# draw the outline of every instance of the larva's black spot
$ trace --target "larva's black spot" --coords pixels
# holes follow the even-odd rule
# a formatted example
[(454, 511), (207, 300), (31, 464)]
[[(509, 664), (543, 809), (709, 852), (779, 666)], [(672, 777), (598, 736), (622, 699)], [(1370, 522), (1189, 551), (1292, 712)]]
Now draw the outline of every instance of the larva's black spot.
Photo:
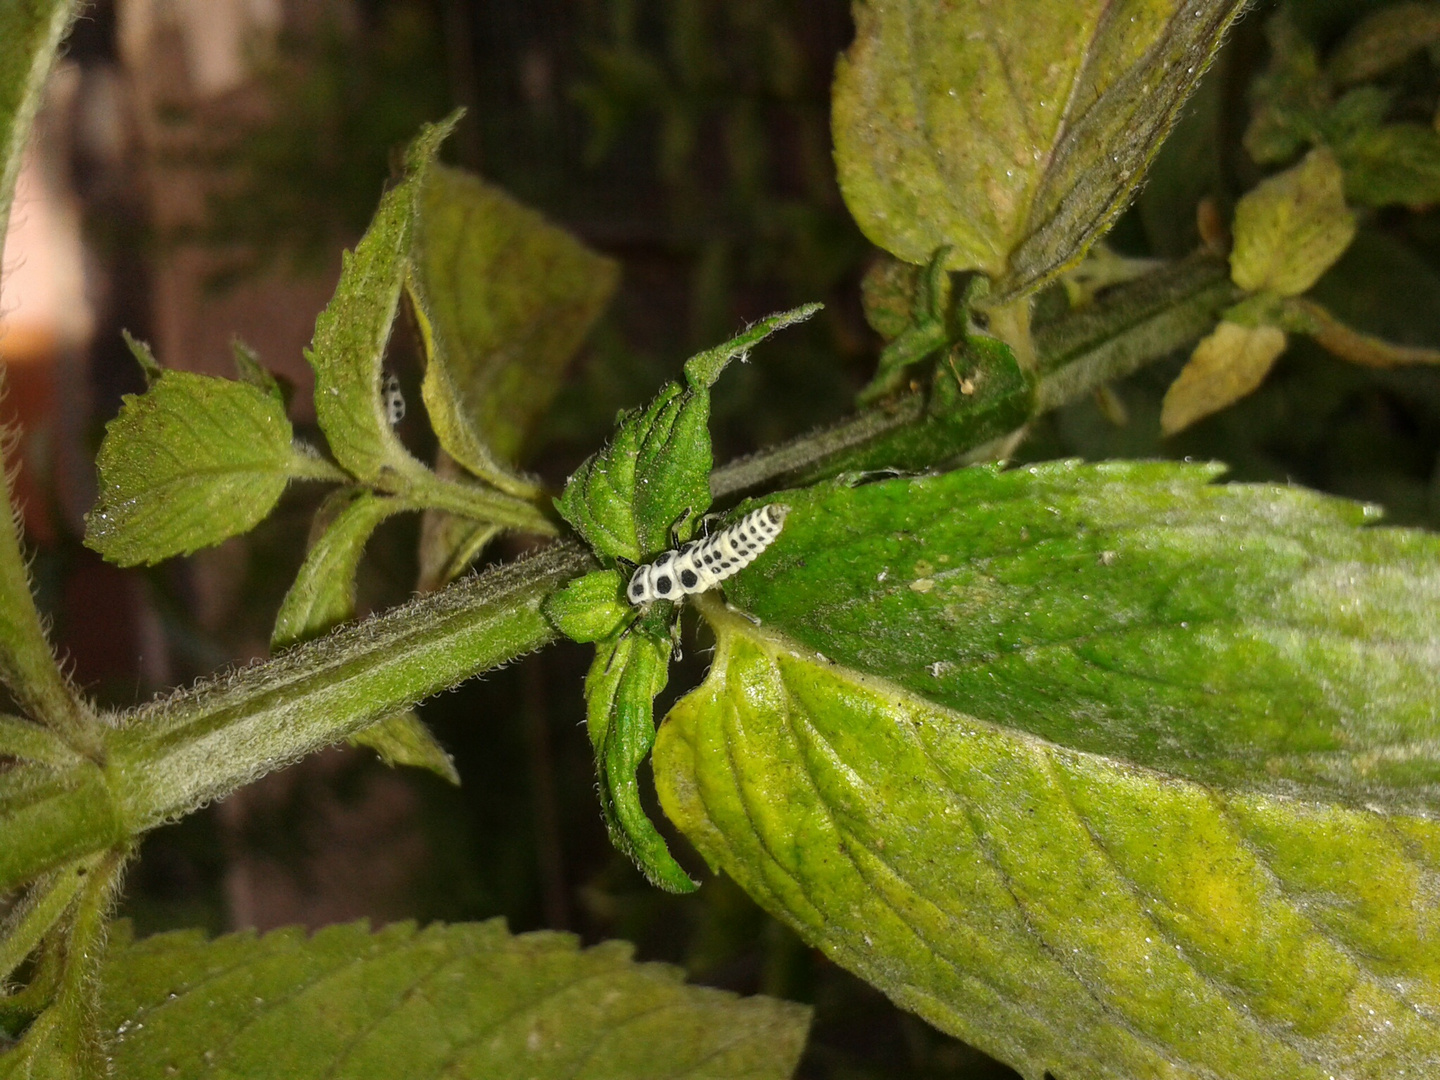
[(681, 572), (680, 577), (681, 585), (688, 589), (692, 588), (698, 583), (698, 576), (690, 570), (686, 569)]
[(662, 575), (657, 578), (654, 583), (655, 591), (662, 596), (668, 595), (672, 588), (672, 579), (668, 576)]

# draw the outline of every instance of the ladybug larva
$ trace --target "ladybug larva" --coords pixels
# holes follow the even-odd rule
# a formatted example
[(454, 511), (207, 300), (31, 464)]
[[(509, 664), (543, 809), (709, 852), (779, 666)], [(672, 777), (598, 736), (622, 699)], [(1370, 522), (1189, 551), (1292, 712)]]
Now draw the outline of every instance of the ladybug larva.
[(386, 373), (382, 379), (381, 390), (381, 397), (387, 419), (391, 427), (397, 426), (403, 419), (406, 413), (406, 403), (397, 376), (392, 373)]
[(709, 590), (755, 560), (779, 535), (788, 510), (785, 505), (769, 504), (751, 512), (739, 521), (718, 533), (667, 552), (652, 562), (637, 569), (629, 582), (627, 596), (632, 605), (638, 606), (662, 599), (675, 599)]

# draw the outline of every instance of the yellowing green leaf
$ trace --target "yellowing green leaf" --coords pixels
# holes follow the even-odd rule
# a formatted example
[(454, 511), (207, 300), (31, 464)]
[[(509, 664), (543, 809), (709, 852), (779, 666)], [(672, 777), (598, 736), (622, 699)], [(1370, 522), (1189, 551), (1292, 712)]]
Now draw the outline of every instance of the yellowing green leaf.
[(165, 934), (117, 951), (107, 964), (101, 1023), (117, 1036), (113, 1054), (116, 1077), (182, 1076), (192, 1080), (245, 1076), (307, 1080), (342, 1076), (352, 1080), (524, 1077), (629, 1080), (655, 1076), (783, 1080), (796, 1066), (808, 1023), (808, 1009), (791, 1003), (686, 986), (678, 969), (632, 961), (630, 946), (609, 942), (581, 952), (568, 934), (540, 933), (512, 936), (497, 922), (417, 928), (412, 924), (395, 924), (372, 934), (364, 924), (329, 927), (309, 937), (297, 929), (227, 936), (207, 943), (194, 933)]
[(426, 179), (409, 283), (430, 354), (422, 392), (435, 432), (445, 450), (474, 474), (506, 487), (515, 483), (502, 463), (516, 462), (528, 432), (558, 391), (564, 372), (591, 325), (609, 301), (618, 280), (618, 266), (489, 183), (457, 170), (436, 166)]
[(1233, 281), (1247, 291), (1267, 290), (1287, 297), (1305, 292), (1342, 255), (1355, 235), (1356, 223), (1343, 198), (1345, 177), (1331, 152), (1322, 148), (1311, 151), (1299, 164), (1262, 182), (1238, 202), (1234, 221), (1234, 245), (1230, 259)]
[(127, 566), (189, 553), (248, 530), (270, 513), (297, 467), (298, 454), (291, 448), (292, 430), (282, 405), (269, 394), (249, 384), (178, 371), (167, 371), (145, 394), (126, 396), (120, 413), (109, 425), (97, 458), (101, 494), (86, 519), (86, 544), (114, 563)]
[(1209, 484), (1215, 469), (1169, 463), (1057, 464), (785, 491), (786, 528), (761, 559), (725, 584), (730, 605), (701, 601), (718, 640), (710, 676), (661, 725), (653, 761), (662, 806), (703, 854), (830, 956), (931, 1021), (1013, 1065), (1027, 1076), (1388, 1079), (1440, 1070), (1440, 923), (1427, 884), (1440, 865), (1440, 830), (1433, 824), (1440, 759), (1433, 748), (1440, 656), (1440, 536), (1367, 526), (1364, 508), (1294, 488)]
[(1166, 393), (1161, 410), (1161, 428), (1166, 435), (1173, 434), (1224, 408), (1257, 389), (1287, 345), (1285, 332), (1274, 326), (1245, 326), (1223, 320), (1196, 347), (1189, 361)]
[(1100, 755), (1069, 749), (928, 701), (891, 683), (847, 669), (793, 642), (723, 617), (711, 676), (671, 712), (656, 744), (655, 771), (663, 807), (705, 857), (827, 955), (939, 1027), (1012, 1065), (1028, 1078), (1079, 1076), (1123, 1080), (1144, 1076), (1382, 1080), (1440, 1070), (1440, 1027), (1433, 1019), (1440, 994), (1439, 923), (1427, 898), (1440, 836), (1431, 818), (1212, 789)]
[(1233, 0), (1124, 0), (1054, 0), (1024, 4), (936, 4), (925, 0), (869, 0), (855, 4), (856, 40), (837, 66), (832, 116), (839, 179), (848, 207), (869, 239), (908, 263), (924, 263), (939, 246), (952, 245), (951, 269), (981, 269), (1000, 281), (997, 300), (1032, 290), (1082, 256), (1124, 206), (1243, 3)]

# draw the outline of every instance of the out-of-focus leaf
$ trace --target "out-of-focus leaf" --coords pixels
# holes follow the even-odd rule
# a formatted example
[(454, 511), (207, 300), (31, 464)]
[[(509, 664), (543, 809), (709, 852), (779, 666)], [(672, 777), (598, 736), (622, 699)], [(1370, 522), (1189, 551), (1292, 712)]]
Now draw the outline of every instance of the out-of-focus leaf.
[(1246, 326), (1223, 320), (1215, 330), (1197, 345), (1189, 361), (1167, 391), (1161, 407), (1161, 427), (1165, 435), (1174, 434), (1201, 419), (1225, 408), (1257, 389), (1287, 345), (1286, 332), (1272, 325)]
[(442, 511), (430, 510), (422, 518), (417, 587), (420, 592), (435, 591), (459, 577), (501, 531), (500, 527), (488, 522), (479, 522)]
[(1267, 21), (1265, 29), (1270, 48), (1270, 59), (1266, 71), (1256, 79), (1252, 89), (1253, 113), (1243, 138), (1245, 149), (1256, 162), (1264, 166), (1287, 162), (1318, 136), (1322, 114), (1329, 105), (1329, 89), (1321, 74), (1318, 54), (1314, 46), (1294, 23), (1289, 6), (1283, 6)]
[(1330, 150), (1318, 147), (1292, 168), (1266, 179), (1242, 198), (1237, 205), (1234, 226), (1234, 245), (1230, 258), (1232, 280), (1246, 291), (1266, 290), (1287, 297), (1307, 291), (1342, 254), (1355, 235), (1355, 218), (1345, 204), (1343, 174)]
[(1344, 360), (1367, 367), (1387, 368), (1411, 365), (1440, 365), (1440, 350), (1397, 344), (1352, 328), (1338, 319), (1319, 303), (1304, 297), (1287, 301), (1284, 312), (1287, 329), (1307, 334), (1328, 351)]
[(748, 355), (748, 351), (775, 331), (810, 317), (821, 305), (811, 304), (765, 318), (732, 340), (690, 358), (685, 364), (686, 388), (669, 382), (646, 408), (620, 413), (615, 436), (600, 452), (588, 458), (570, 478), (556, 507), (598, 555), (637, 562), (671, 546), (674, 527), (692, 528), (710, 506), (709, 476), (712, 460), (708, 423), (710, 402), (709, 389), (729, 362)]
[(362, 924), (324, 928), (312, 937), (292, 928), (258, 938), (244, 933), (206, 942), (196, 933), (174, 933), (142, 940), (112, 956), (107, 965), (101, 1024), (118, 1035), (113, 1053), (116, 1076), (285, 1077), (289, 1080), (338, 1076), (366, 1080), (523, 1076), (536, 1078), (729, 1077), (759, 1080), (787, 1078), (800, 1057), (809, 1011), (800, 1005), (685, 986), (679, 969), (632, 962), (630, 946), (611, 942), (581, 952), (569, 935), (540, 933), (512, 936), (498, 923), (433, 925), (419, 932), (412, 924), (395, 924), (373, 934)]
[(663, 806), (705, 856), (816, 945), (909, 1008), (1033, 1076), (1394, 1077), (1440, 1069), (1440, 937), (1429, 882), (1440, 865), (1433, 809), (1440, 797), (1440, 756), (1433, 751), (1440, 658), (1440, 536), (1364, 526), (1365, 508), (1291, 488), (1209, 484), (1214, 468), (1169, 464), (1055, 464), (1007, 473), (992, 469), (785, 493), (787, 527), (758, 563), (725, 583), (728, 600), (748, 616), (702, 601), (719, 640), (710, 675), (662, 724), (653, 763)]
[(409, 284), (430, 354), (422, 391), (432, 423), (444, 450), (475, 474), (505, 487), (514, 480), (500, 463), (516, 462), (529, 431), (559, 389), (566, 368), (592, 324), (608, 302), (618, 282), (618, 264), (591, 251), (571, 235), (476, 176), (436, 166), (426, 179)]
[(888, 342), (899, 336), (910, 324), (917, 286), (922, 272), (920, 267), (883, 254), (870, 265), (862, 280), (862, 302), (866, 320), (873, 330)]
[(1402, 2), (1388, 5), (1367, 15), (1354, 25), (1328, 59), (1327, 71), (1336, 84), (1343, 86), (1368, 81), (1398, 66), (1415, 53), (1440, 41), (1440, 6), (1433, 3)]
[(392, 428), (381, 397), (382, 361), (406, 277), (424, 179), (439, 146), (458, 120), (458, 114), (437, 125), (426, 125), (406, 153), (406, 177), (383, 196), (372, 222), (354, 251), (343, 253), (341, 274), (334, 296), (317, 319), (313, 338), (305, 356), (317, 375), (314, 396), (317, 417), (334, 458), (357, 479), (370, 482), (380, 480), (386, 471), (424, 481), (430, 472), (404, 448)]
[(855, 5), (856, 40), (837, 67), (832, 124), (840, 183), (850, 211), (872, 242), (907, 262), (924, 263), (939, 246), (952, 245), (950, 269), (980, 269), (999, 280), (997, 301), (1031, 291), (1082, 256), (1124, 206), (1243, 3), (1233, 0), (1176, 3), (1171, 0), (1048, 0), (1040, 4), (937, 5), (924, 0), (872, 0)]
[(86, 518), (85, 544), (120, 566), (151, 563), (209, 546), (251, 529), (272, 510), (293, 474), (304, 471), (304, 461), (292, 445), (292, 428), (280, 403), (269, 394), (248, 384), (180, 371), (167, 371), (144, 395), (127, 395), (120, 413), (109, 425), (97, 458), (100, 481), (99, 499)]
[(1344, 168), (1346, 195), (1354, 202), (1370, 206), (1402, 205), (1407, 206), (1425, 206), (1440, 201), (1440, 134), (1430, 127), (1413, 123), (1391, 123), (1359, 130), (1337, 146), (1336, 151)]

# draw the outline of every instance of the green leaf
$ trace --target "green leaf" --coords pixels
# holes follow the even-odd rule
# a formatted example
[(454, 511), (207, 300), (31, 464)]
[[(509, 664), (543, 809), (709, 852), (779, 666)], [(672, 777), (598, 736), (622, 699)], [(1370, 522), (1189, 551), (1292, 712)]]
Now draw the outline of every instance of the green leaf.
[(1395, 1077), (1440, 1069), (1440, 935), (1428, 881), (1440, 867), (1440, 829), (1433, 818), (1440, 762), (1433, 750), (1440, 630), (1440, 536), (1366, 527), (1364, 508), (1292, 488), (1207, 484), (1215, 469), (1166, 463), (1092, 466), (1058, 463), (1005, 473), (992, 468), (787, 494), (786, 528), (761, 560), (725, 585), (742, 618), (712, 600), (701, 604), (719, 639), (710, 675), (661, 725), (653, 761), (662, 806), (705, 856), (826, 953), (919, 1014), (1034, 1077), (1053, 1076)]
[(350, 743), (373, 749), (384, 763), (391, 767), (409, 766), (432, 772), (453, 785), (460, 786), (461, 779), (453, 761), (418, 715), (413, 710), (395, 714), (359, 732), (351, 738)]
[(1006, 472), (987, 467), (848, 488), (834, 484), (782, 495), (791, 510), (782, 533), (764, 559), (725, 586), (730, 601), (839, 661), (885, 676), (944, 705), (1078, 749), (1109, 754), (1213, 784), (1240, 777), (1311, 786), (1318, 796), (1363, 789), (1371, 799), (1411, 798), (1410, 789), (1440, 769), (1424, 748), (1434, 721), (1440, 538), (1420, 531), (1356, 528), (1378, 516), (1378, 510), (1296, 488), (1208, 483), (1219, 467), (1160, 463), (1054, 463)]
[[(9, 471), (0, 459), (3, 486), (0, 490), (0, 675), (14, 698), (31, 716), (64, 733), (73, 745), (93, 750), (95, 739), (89, 729), (88, 713), (56, 665), (30, 593), (29, 579), (20, 543), (20, 527), (13, 513)], [(71, 0), (11, 0), (0, 5), (0, 267), (10, 264), (3, 252), (13, 198), (24, 153), (46, 81), (65, 33), (79, 5)]]
[(576, 579), (547, 598), (543, 608), (545, 615), (560, 632), (575, 641), (583, 643), (594, 642), (613, 637), (636, 610), (623, 599), (624, 580), (618, 570), (608, 569), (590, 573)]
[(231, 341), (232, 355), (240, 380), (266, 392), (284, 407), (287, 403), (285, 393), (275, 375), (265, 368), (256, 352), (237, 337)]
[(147, 387), (153, 385), (166, 372), (155, 356), (148, 342), (137, 339), (127, 330), (122, 328), (121, 334), (128, 350), (139, 366), (144, 377)]
[(1268, 290), (1283, 296), (1294, 296), (1307, 291), (1344, 252), (1356, 233), (1355, 217), (1345, 204), (1343, 174), (1330, 150), (1318, 147), (1292, 168), (1265, 180), (1239, 200), (1235, 212), (1234, 245), (1230, 258), (1233, 281), (1247, 291)]
[(870, 0), (855, 5), (856, 41), (838, 64), (833, 100), (833, 130), (840, 184), (848, 206), (869, 239), (903, 260), (921, 264), (940, 246), (952, 245), (951, 269), (979, 269), (1000, 281), (996, 299), (1001, 302), (1033, 290), (1081, 257), (1123, 208), (1243, 3), (1238, 0), (1130, 0), (1118, 5), (1099, 0), (1048, 0), (1040, 4), (940, 5), (924, 0)]
[(587, 727), (596, 756), (600, 802), (612, 844), (632, 859), (652, 884), (673, 893), (693, 892), (697, 885), (676, 862), (641, 804), (638, 774), (655, 740), (653, 701), (667, 684), (671, 645), (669, 625), (674, 619), (673, 605), (662, 600), (640, 615), (630, 630), (613, 640), (600, 643), (586, 680)]
[(6, 892), (47, 872), (123, 841), (130, 833), (105, 772), (91, 762), (61, 769), (35, 764), (23, 764), (0, 771), (0, 849), (0, 892)]
[(418, 557), (419, 565), (417, 587), (420, 592), (435, 591), (459, 577), (501, 531), (501, 527), (489, 522), (479, 522), (442, 511), (430, 510), (423, 515)]
[(282, 406), (270, 395), (248, 384), (180, 371), (166, 371), (144, 395), (126, 395), (120, 414), (109, 425), (97, 459), (100, 476), (100, 497), (86, 518), (85, 544), (120, 566), (150, 563), (212, 545), (252, 528), (272, 510), (293, 474), (304, 474), (308, 465), (292, 447), (292, 429)]
[(448, 926), (396, 924), (372, 934), (363, 924), (329, 927), (308, 938), (299, 929), (227, 936), (208, 943), (192, 932), (148, 938), (114, 955), (107, 965), (101, 1025), (119, 1034), (113, 1052), (116, 1076), (283, 1077), (293, 1080), (334, 1076), (361, 1079), (521, 1076), (543, 1078), (716, 1077), (780, 1080), (791, 1075), (802, 1049), (809, 1011), (802, 1006), (758, 997), (742, 1000), (721, 991), (684, 986), (679, 969), (632, 962), (630, 946), (615, 942), (580, 951), (570, 936), (548, 933), (512, 936), (497, 922)]
[(422, 484), (430, 479), (429, 471), (405, 449), (392, 429), (381, 398), (382, 361), (407, 273), (424, 179), (439, 146), (458, 120), (458, 113), (437, 125), (426, 125), (407, 151), (405, 178), (384, 195), (370, 225), (354, 252), (344, 252), (340, 279), (332, 299), (316, 321), (315, 333), (305, 356), (317, 375), (314, 396), (317, 417), (335, 459), (357, 479), (368, 482), (399, 478)]
[[(98, 752), (98, 734), (93, 715), (58, 667), (30, 591), (26, 560), (21, 545), (22, 525), (12, 509), (11, 473), (5, 460), (5, 447), (0, 442), (0, 676), (14, 700), (28, 716), (45, 725), (75, 749), (90, 753)], [(40, 752), (36, 737), (13, 744), (0, 732), (0, 753), (22, 753), (21, 746)], [(14, 728), (8, 734), (10, 739), (23, 738), (26, 729)], [(4, 372), (0, 371), (0, 388)]]
[(692, 357), (685, 365), (686, 387), (669, 382), (646, 408), (620, 413), (612, 442), (576, 469), (556, 505), (562, 515), (600, 556), (637, 562), (671, 546), (675, 529), (682, 529), (682, 541), (710, 505), (709, 477), (712, 461), (708, 423), (710, 403), (709, 389), (730, 361), (748, 356), (748, 351), (776, 330), (811, 317), (821, 305), (811, 304), (766, 318), (728, 342)]
[(422, 393), (441, 446), (472, 473), (505, 489), (531, 489), (500, 464), (517, 461), (527, 435), (554, 398), (566, 369), (590, 327), (607, 304), (618, 282), (618, 264), (586, 248), (574, 237), (479, 178), (454, 169), (434, 167), (425, 180), (419, 225), (415, 233), (410, 288), (429, 356)]
[(1329, 102), (1329, 87), (1320, 70), (1318, 54), (1314, 46), (1296, 25), (1288, 6), (1281, 6), (1267, 22), (1265, 28), (1270, 54), (1267, 70), (1256, 79), (1252, 88), (1253, 114), (1243, 138), (1245, 149), (1256, 162), (1263, 165), (1279, 164), (1290, 160), (1309, 143), (1317, 140)]
[(66, 871), (81, 876), (82, 884), (65, 927), (64, 964), (53, 1001), (32, 1022), (17, 1046), (0, 1056), (0, 1080), (102, 1080), (110, 1075), (106, 1044), (97, 1021), (100, 992), (99, 971), (106, 949), (107, 916), (128, 850), (119, 850)]

